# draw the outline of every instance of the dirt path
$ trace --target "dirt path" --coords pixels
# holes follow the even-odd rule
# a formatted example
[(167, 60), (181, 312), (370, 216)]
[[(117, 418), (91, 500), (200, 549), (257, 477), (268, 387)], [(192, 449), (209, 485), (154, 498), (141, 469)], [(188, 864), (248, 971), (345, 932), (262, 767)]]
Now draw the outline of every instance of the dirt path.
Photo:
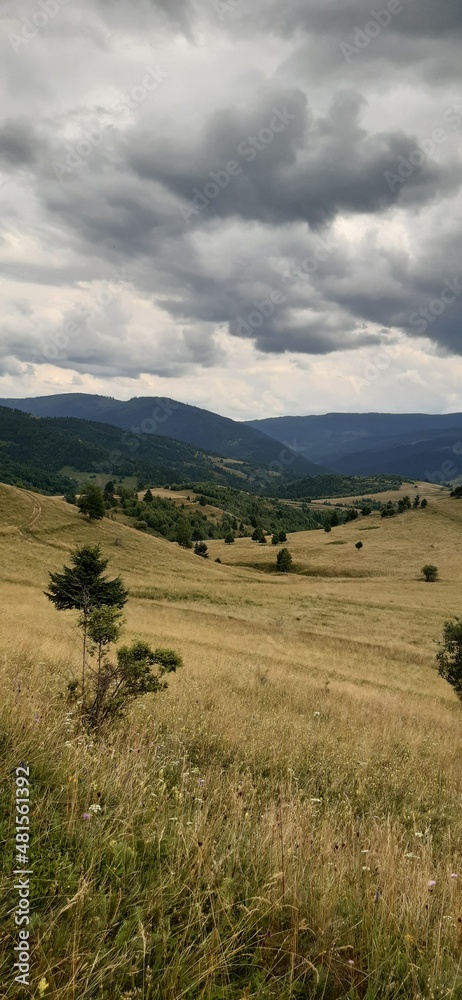
[(21, 494), (27, 493), (26, 494), (33, 504), (31, 516), (29, 520), (19, 525), (19, 532), (24, 538), (26, 533), (30, 532), (40, 519), (42, 512), (42, 507), (40, 502), (36, 496), (26, 491), (20, 490)]

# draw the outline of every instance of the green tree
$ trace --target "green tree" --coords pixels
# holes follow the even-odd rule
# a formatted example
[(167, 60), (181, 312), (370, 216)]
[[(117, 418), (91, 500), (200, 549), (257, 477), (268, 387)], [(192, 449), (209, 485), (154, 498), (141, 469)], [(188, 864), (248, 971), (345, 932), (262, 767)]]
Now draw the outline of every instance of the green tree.
[(178, 522), (176, 532), (176, 542), (182, 547), (186, 549), (192, 549), (192, 532), (190, 522), (185, 518), (181, 518)]
[(65, 566), (63, 572), (50, 573), (49, 589), (45, 594), (58, 611), (75, 610), (80, 613), (79, 623), (82, 629), (82, 698), (85, 698), (85, 681), (88, 631), (90, 616), (97, 609), (105, 606), (121, 610), (127, 602), (128, 592), (120, 576), (110, 581), (104, 574), (109, 561), (103, 557), (99, 546), (85, 546), (74, 551), (71, 555), (71, 566)]
[(421, 508), (424, 509), (428, 507), (428, 503), (427, 499), (423, 498), (421, 502)]
[(358, 551), (362, 550), (363, 546), (363, 542), (362, 541), (358, 541), (355, 546)]
[(103, 518), (105, 514), (105, 503), (102, 490), (95, 484), (88, 482), (85, 486), (79, 498), (77, 506), (80, 512), (90, 520), (99, 520)]
[[(167, 688), (167, 684), (164, 678), (165, 674), (174, 672), (182, 666), (182, 658), (171, 649), (153, 649), (144, 642), (140, 641), (117, 650), (115, 664), (108, 661), (105, 656), (101, 656), (99, 668), (90, 685), (90, 697), (86, 700), (83, 711), (86, 724), (93, 729), (98, 729), (105, 723), (123, 717), (131, 703), (138, 698), (148, 693), (156, 693)], [(116, 631), (108, 615), (106, 632), (102, 619), (95, 631), (105, 649), (113, 641), (112, 637)], [(157, 672), (153, 673), (153, 667), (158, 667)]]
[(289, 573), (292, 565), (292, 556), (287, 548), (283, 548), (278, 552), (276, 560), (277, 571), (281, 573)]
[(235, 538), (233, 533), (230, 530), (225, 536), (224, 540), (226, 544), (232, 544), (235, 542)]
[(207, 544), (202, 541), (196, 543), (194, 550), (195, 554), (203, 558), (207, 559), (209, 555), (208, 548)]
[(152, 503), (154, 499), (153, 495), (150, 489), (148, 489), (145, 494), (142, 500), (146, 503)]
[(442, 647), (437, 655), (437, 659), (439, 666), (439, 673), (454, 689), (459, 699), (462, 700), (462, 618), (455, 618), (454, 620), (446, 622), (444, 627)]
[(422, 574), (426, 582), (436, 582), (438, 578), (438, 568), (434, 565), (430, 564), (426, 564), (422, 569)]

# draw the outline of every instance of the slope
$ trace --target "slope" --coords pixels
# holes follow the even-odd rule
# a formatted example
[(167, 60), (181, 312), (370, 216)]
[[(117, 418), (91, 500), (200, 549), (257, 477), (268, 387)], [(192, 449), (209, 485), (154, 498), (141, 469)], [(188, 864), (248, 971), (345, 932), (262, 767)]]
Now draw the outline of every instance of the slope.
[(124, 402), (101, 396), (71, 393), (53, 396), (0, 401), (4, 405), (43, 417), (71, 417), (106, 423), (131, 431), (136, 434), (145, 433), (168, 437), (226, 457), (261, 465), (269, 465), (274, 462), (278, 466), (289, 467), (294, 475), (315, 475), (324, 471), (302, 457), (288, 451), (281, 460), (281, 447), (277, 441), (269, 439), (268, 435), (241, 422), (237, 422), (206, 410), (162, 397), (140, 397)]

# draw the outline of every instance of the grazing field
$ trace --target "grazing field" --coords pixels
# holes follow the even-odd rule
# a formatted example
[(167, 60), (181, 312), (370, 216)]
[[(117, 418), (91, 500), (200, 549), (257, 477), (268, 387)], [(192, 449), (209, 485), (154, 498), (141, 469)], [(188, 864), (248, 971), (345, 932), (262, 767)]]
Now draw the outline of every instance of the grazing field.
[[(445, 619), (462, 613), (462, 504), (433, 486), (427, 507), (385, 520), (375, 514), (327, 532), (314, 531), (287, 536), (295, 572), (286, 576), (273, 573), (278, 548), (239, 538), (233, 545), (209, 541), (209, 560), (112, 521), (86, 524), (71, 505), (0, 485), (0, 593), (2, 617), (0, 648), (2, 787), (1, 824), (5, 839), (0, 980), (5, 998), (46, 996), (66, 1000), (245, 1000), (459, 1000), (462, 996), (462, 705), (436, 671), (435, 655)], [(179, 651), (185, 667), (169, 680), (169, 690), (139, 702), (126, 721), (99, 741), (82, 733), (61, 694), (79, 666), (79, 637), (73, 612), (58, 613), (44, 596), (50, 570), (61, 569), (75, 546), (97, 543), (130, 588), (124, 639), (138, 638)], [(22, 760), (30, 766), (32, 859), (31, 985), (21, 988), (12, 977), (15, 891), (12, 887), (14, 770)], [(439, 566), (440, 582), (424, 584), (419, 571), (428, 561)]]

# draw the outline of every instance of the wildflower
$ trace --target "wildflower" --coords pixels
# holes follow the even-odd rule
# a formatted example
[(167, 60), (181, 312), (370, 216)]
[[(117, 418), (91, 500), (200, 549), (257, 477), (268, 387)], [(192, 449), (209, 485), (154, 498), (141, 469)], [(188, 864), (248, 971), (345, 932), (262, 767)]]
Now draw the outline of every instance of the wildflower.
[(82, 814), (82, 820), (86, 820), (86, 821), (91, 819), (91, 814), (86, 812)]
[(319, 717), (321, 716), (321, 712), (317, 711), (313, 713), (314, 718), (315, 717)]
[(428, 888), (430, 889), (434, 887), (436, 884), (436, 880), (429, 880), (428, 884)]
[(459, 878), (459, 875), (456, 873), (452, 873), (450, 876), (451, 879), (455, 879)]
[(350, 966), (354, 966), (354, 960), (350, 959), (347, 964)]
[(366, 866), (362, 866), (362, 870), (365, 871), (369, 871), (371, 870), (370, 867)]
[(89, 806), (89, 811), (95, 814), (102, 812), (102, 807), (98, 804), (93, 804)]
[(381, 898), (381, 894), (379, 890), (377, 890), (375, 894), (374, 900), (375, 904), (379, 902)]
[(205, 779), (198, 779), (199, 783), (199, 785), (203, 786), (205, 783)]
[(42, 977), (38, 984), (38, 996), (42, 998), (47, 989), (49, 985), (45, 977)]

